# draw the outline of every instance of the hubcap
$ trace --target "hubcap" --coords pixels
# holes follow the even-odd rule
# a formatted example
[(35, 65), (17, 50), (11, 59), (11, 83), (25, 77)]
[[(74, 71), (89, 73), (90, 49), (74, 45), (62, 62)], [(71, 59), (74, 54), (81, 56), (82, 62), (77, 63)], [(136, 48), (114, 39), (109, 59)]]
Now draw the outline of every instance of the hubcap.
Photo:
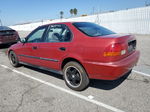
[(15, 65), (16, 63), (16, 56), (15, 58), (14, 54), (10, 54), (10, 59), (12, 64)]
[(81, 74), (79, 70), (76, 68), (72, 66), (71, 66), (67, 68), (66, 69), (65, 73), (66, 77), (66, 80), (68, 84), (74, 87), (78, 87), (80, 84), (82, 80)]

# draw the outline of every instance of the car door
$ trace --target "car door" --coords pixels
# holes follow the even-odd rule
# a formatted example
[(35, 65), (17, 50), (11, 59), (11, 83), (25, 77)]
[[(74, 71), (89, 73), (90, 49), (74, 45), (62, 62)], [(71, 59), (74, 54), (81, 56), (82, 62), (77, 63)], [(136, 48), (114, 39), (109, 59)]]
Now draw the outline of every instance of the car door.
[(42, 26), (44, 27), (40, 27), (33, 31), (27, 38), (25, 43), (23, 43), (19, 53), (19, 60), (21, 60), (23, 62), (35, 65), (38, 65), (39, 64), (38, 60), (40, 59), (38, 56), (38, 51), (39, 53), (38, 46), (38, 45), (44, 42), (44, 36), (47, 29), (47, 26)]
[(45, 36), (45, 43), (41, 43), (38, 50), (40, 50), (38, 57), (40, 57), (41, 58), (40, 63), (40, 65), (44, 67), (49, 68), (56, 70), (59, 70), (60, 66), (60, 63), (63, 58), (69, 53), (69, 49), (71, 46), (72, 33), (71, 32), (67, 26), (63, 24), (54, 24), (50, 25)]

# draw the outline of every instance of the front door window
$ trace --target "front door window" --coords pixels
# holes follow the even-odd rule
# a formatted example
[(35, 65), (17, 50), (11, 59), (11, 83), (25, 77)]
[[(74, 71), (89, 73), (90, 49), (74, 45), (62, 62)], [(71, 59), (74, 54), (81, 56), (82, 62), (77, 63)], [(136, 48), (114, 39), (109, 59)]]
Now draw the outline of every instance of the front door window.
[(30, 43), (36, 43), (43, 42), (43, 36), (46, 29), (46, 27), (41, 27), (43, 28), (40, 28), (34, 31), (28, 38), (27, 42)]

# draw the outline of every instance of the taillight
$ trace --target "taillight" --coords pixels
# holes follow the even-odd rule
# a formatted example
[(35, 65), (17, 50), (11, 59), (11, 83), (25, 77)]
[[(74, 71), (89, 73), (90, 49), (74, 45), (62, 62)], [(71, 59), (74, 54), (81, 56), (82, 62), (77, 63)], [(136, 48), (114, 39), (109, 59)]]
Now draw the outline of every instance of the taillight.
[(126, 49), (126, 45), (121, 43), (114, 43), (116, 44), (112, 44), (105, 49), (104, 53), (104, 57), (116, 56), (120, 56), (126, 54), (127, 50)]

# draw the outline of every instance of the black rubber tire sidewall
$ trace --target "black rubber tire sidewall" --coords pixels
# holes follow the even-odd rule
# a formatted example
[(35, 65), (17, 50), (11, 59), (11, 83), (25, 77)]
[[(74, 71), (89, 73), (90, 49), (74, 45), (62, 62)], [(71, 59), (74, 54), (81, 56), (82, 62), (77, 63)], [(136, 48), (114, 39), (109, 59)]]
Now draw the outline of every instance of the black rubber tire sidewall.
[[(82, 66), (82, 65), (79, 64), (79, 63), (72, 61), (70, 62), (69, 62), (64, 66), (63, 71), (63, 75), (66, 85), (70, 88), (77, 91), (81, 91), (87, 88), (89, 84), (89, 79), (86, 72)], [(80, 71), (82, 79), (80, 86), (76, 88), (77, 87), (74, 87), (70, 86), (66, 80), (67, 80), (65, 75), (65, 71), (67, 67), (69, 67), (70, 66), (74, 66), (75, 67)]]

